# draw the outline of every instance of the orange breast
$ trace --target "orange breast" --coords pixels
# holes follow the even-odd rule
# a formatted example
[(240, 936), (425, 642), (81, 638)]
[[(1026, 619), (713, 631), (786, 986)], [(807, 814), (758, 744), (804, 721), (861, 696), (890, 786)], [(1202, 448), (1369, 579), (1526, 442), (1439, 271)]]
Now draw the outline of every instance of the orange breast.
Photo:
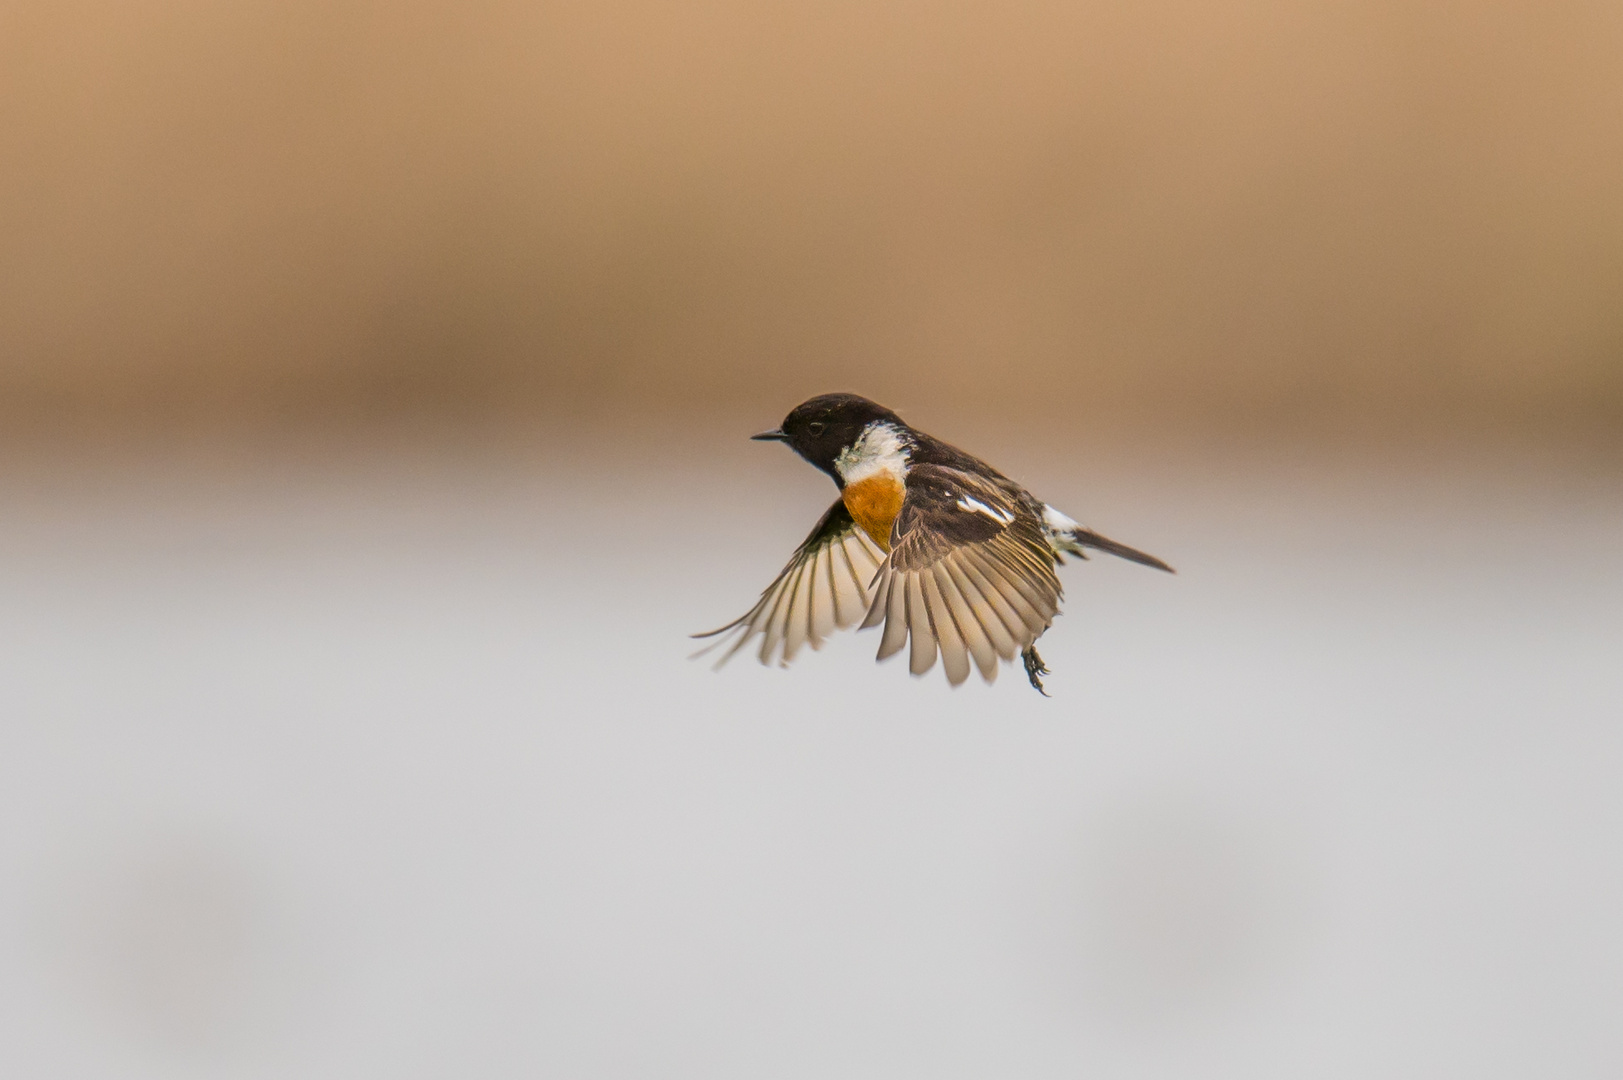
[(844, 504), (856, 522), (882, 550), (889, 552), (891, 527), (903, 503), (905, 488), (901, 480), (894, 475), (881, 473), (847, 485), (842, 494)]

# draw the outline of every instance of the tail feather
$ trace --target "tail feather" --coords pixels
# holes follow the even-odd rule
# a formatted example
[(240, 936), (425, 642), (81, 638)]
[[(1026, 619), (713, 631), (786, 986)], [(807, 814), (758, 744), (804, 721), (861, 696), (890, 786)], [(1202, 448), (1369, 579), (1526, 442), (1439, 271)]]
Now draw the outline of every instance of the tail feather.
[(1086, 558), (1086, 549), (1095, 549), (1127, 560), (1170, 573), (1177, 573), (1172, 567), (1159, 558), (1112, 540), (1084, 527), (1078, 525), (1062, 531), (1055, 530), (1051, 535), (1057, 549)]

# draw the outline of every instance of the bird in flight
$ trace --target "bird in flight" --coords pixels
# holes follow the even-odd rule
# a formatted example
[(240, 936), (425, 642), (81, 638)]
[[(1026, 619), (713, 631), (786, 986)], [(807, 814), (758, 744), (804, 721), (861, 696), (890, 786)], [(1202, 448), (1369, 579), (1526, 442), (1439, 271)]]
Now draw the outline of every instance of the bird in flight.
[(752, 437), (783, 442), (834, 479), (841, 493), (752, 609), (731, 623), (694, 637), (718, 639), (695, 656), (732, 642), (716, 663), (718, 668), (760, 634), (759, 661), (787, 665), (805, 644), (816, 650), (835, 628), (884, 626), (877, 659), (885, 660), (910, 643), (911, 674), (924, 675), (939, 654), (949, 683), (957, 687), (969, 677), (971, 659), (986, 683), (995, 681), (1001, 661), (1020, 656), (1031, 686), (1046, 695), (1040, 677), (1049, 673), (1034, 646), (1058, 613), (1062, 590), (1055, 569), (1067, 553), (1084, 559), (1091, 548), (1171, 573), (1166, 562), (1086, 529), (982, 461), (907, 424), (890, 409), (857, 395), (840, 393), (814, 397), (795, 408), (778, 428)]

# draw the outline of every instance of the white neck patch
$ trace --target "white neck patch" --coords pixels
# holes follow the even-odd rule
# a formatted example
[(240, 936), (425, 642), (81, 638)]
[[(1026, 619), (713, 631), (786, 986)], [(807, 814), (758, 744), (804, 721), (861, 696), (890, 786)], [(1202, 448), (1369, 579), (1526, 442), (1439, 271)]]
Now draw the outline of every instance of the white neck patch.
[(854, 483), (879, 474), (893, 474), (899, 479), (906, 476), (908, 469), (908, 448), (900, 430), (893, 424), (883, 421), (876, 421), (866, 427), (854, 444), (843, 451), (835, 461), (835, 468), (844, 483)]

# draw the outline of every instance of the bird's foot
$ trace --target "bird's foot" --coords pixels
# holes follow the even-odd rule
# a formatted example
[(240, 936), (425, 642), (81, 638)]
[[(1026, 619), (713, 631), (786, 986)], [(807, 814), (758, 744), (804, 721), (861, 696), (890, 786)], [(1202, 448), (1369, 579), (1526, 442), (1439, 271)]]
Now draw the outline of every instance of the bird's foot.
[(1027, 676), (1033, 688), (1044, 696), (1048, 697), (1039, 676), (1050, 674), (1034, 646), (1030, 646), (1023, 650), (1021, 656)]

